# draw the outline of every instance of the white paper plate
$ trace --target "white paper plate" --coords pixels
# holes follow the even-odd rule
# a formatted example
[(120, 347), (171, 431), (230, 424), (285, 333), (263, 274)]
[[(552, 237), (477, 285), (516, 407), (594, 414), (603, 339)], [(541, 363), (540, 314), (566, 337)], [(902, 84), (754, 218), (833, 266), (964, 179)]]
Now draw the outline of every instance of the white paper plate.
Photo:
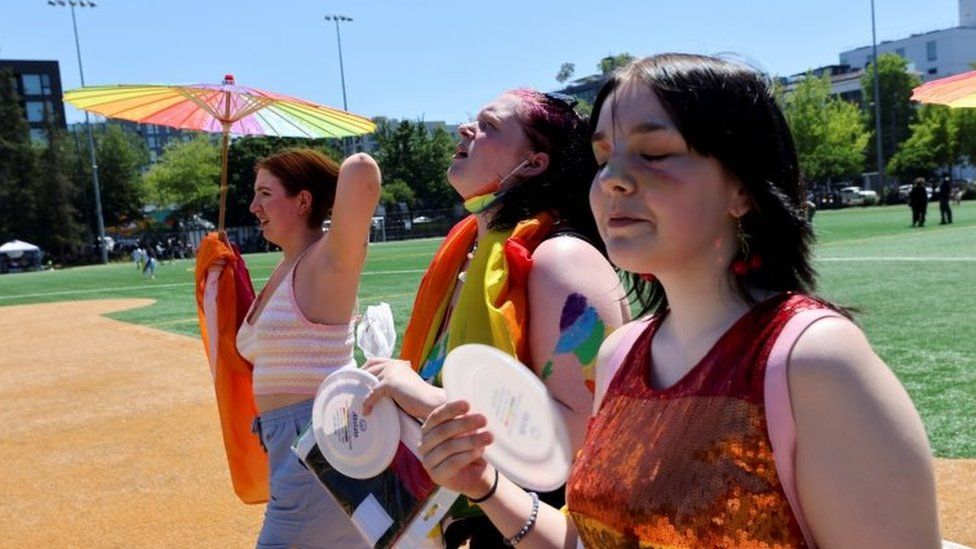
[(326, 378), (320, 386), (314, 400), (312, 413), (313, 433), (321, 453), (336, 470), (349, 477), (363, 479), (375, 477), (390, 465), (396, 453), (400, 439), (400, 429), (396, 406), (391, 399), (385, 398), (377, 402), (369, 416), (363, 416), (362, 403), (371, 388), (378, 383), (377, 378), (368, 372), (352, 368), (338, 370)]
[(568, 476), (572, 460), (570, 443), (565, 424), (543, 383), (533, 371), (513, 357), (495, 348), (479, 344), (467, 344), (455, 348), (447, 355), (443, 368), (443, 385), (449, 400), (463, 399), (471, 403), (471, 409), (487, 417), (487, 430), (494, 435), (494, 442), (486, 448), (485, 457), (494, 466), (519, 485), (533, 490), (548, 491), (555, 490), (564, 484)]

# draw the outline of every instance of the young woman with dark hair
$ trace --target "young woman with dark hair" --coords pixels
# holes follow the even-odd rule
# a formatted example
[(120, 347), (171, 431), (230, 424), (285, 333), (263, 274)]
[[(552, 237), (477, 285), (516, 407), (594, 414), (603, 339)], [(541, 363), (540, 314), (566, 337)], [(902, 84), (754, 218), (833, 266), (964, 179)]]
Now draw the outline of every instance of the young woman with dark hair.
[[(801, 546), (938, 547), (939, 535), (931, 452), (920, 420), (905, 390), (843, 311), (812, 295), (815, 279), (809, 256), (813, 233), (804, 215), (802, 186), (792, 137), (765, 78), (746, 66), (710, 57), (667, 53), (638, 60), (611, 77), (594, 103), (592, 146), (599, 168), (591, 186), (590, 205), (612, 262), (648, 281), (641, 295), (652, 316), (629, 324), (606, 339), (596, 366), (605, 384), (598, 384), (594, 415), (567, 484), (568, 517), (501, 477), (481, 456), (492, 435), (482, 430), (486, 420), (461, 400), (441, 405), (426, 418), (421, 449), (425, 466), (436, 482), (470, 496), (492, 495), (480, 506), (512, 544), (529, 547), (662, 547)], [(768, 407), (766, 365), (782, 364), (781, 408)], [(772, 425), (795, 427), (795, 446), (778, 446), (774, 457)], [(792, 347), (776, 345), (782, 336)]]
[[(366, 413), (380, 397), (390, 396), (408, 413), (421, 419), (445, 400), (440, 384), (440, 370), (447, 352), (464, 343), (485, 343), (511, 354), (536, 372), (560, 406), (575, 448), (581, 445), (592, 405), (593, 367), (599, 345), (607, 334), (630, 318), (622, 285), (604, 254), (586, 198), (594, 168), (587, 139), (587, 125), (564, 99), (528, 90), (517, 90), (500, 95), (479, 112), (477, 120), (460, 126), (460, 143), (446, 176), (472, 214), (453, 228), (438, 251), (421, 284), (403, 341), (401, 360), (373, 360), (364, 367), (381, 381), (364, 403)], [(471, 547), (497, 547), (503, 539), (483, 516), (454, 521), (444, 533), (450, 547), (471, 539)], [(563, 490), (543, 496), (561, 506)]]
[[(270, 499), (257, 545), (261, 547), (365, 547), (364, 541), (338, 506), (290, 451), (290, 443), (311, 419), (312, 400), (324, 377), (343, 367), (353, 366), (353, 319), (359, 281), (366, 256), (371, 217), (379, 200), (381, 175), (377, 165), (367, 154), (355, 154), (340, 165), (312, 149), (291, 149), (257, 162), (251, 211), (256, 217), (266, 240), (282, 248), (284, 257), (256, 298), (237, 334), (238, 353), (253, 364), (253, 395), (258, 414), (254, 429), (268, 453), (270, 472)], [(323, 234), (322, 223), (331, 214), (330, 230)]]

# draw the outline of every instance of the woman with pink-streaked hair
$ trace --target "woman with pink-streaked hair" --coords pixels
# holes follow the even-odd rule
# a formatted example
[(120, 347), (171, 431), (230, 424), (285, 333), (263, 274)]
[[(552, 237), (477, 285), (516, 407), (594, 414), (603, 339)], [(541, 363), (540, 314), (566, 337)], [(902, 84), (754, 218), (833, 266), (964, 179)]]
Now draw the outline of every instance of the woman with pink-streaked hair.
[[(392, 397), (403, 410), (421, 420), (446, 400), (439, 375), (447, 352), (464, 343), (484, 343), (505, 351), (533, 369), (561, 407), (575, 449), (582, 443), (593, 399), (593, 364), (599, 344), (606, 335), (630, 318), (623, 287), (605, 256), (587, 200), (588, 186), (595, 169), (589, 149), (586, 120), (575, 112), (572, 98), (522, 89), (503, 93), (481, 109), (476, 119), (459, 127), (459, 142), (446, 177), (472, 214), (452, 228), (424, 276), (404, 338), (401, 360), (372, 360), (365, 368), (381, 380), (363, 405), (367, 413), (380, 397)], [(503, 538), (476, 508), (471, 507), (449, 519), (444, 536), (450, 548), (470, 540), (470, 547), (500, 547)], [(553, 505), (562, 505), (562, 488), (542, 496)]]

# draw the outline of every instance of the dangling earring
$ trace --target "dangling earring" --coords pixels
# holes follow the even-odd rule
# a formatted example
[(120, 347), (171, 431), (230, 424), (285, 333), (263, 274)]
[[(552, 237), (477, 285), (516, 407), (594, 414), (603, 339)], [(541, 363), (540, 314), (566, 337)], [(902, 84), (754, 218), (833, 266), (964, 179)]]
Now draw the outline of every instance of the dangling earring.
[(750, 254), (749, 235), (744, 231), (742, 223), (741, 217), (736, 218), (737, 226), (737, 236), (739, 253), (739, 257), (732, 262), (731, 269), (734, 275), (741, 277), (746, 275), (751, 271), (758, 270), (762, 265), (762, 260), (759, 254)]
[(656, 279), (655, 275), (651, 273), (640, 273), (638, 275), (640, 279), (649, 284), (653, 283)]

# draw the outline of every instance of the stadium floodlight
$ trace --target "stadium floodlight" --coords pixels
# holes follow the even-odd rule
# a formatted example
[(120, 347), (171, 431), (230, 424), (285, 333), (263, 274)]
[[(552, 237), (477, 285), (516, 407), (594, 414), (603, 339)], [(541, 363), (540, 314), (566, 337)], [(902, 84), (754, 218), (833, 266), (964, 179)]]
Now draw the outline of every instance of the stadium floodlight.
[(339, 22), (352, 22), (353, 18), (342, 15), (327, 15), (323, 18), (327, 21), (334, 21), (337, 34), (337, 40), (340, 68), (340, 72), (343, 100), (343, 110), (348, 111), (346, 89), (344, 78), (344, 69), (341, 42), (341, 38), (339, 26)]
[[(98, 244), (101, 254), (102, 263), (108, 264), (108, 249), (103, 217), (94, 138), (90, 120), (89, 113), (85, 110), (85, 123), (88, 135), (90, 159), (92, 170), (92, 177), (98, 234)], [(81, 86), (85, 85), (79, 37), (75, 12), (75, 7), (95, 8), (96, 4), (87, 0), (69, 0), (66, 4), (65, 0), (57, 0), (57, 6), (70, 6), (78, 61)], [(55, 3), (49, 0), (48, 4), (55, 7)]]

